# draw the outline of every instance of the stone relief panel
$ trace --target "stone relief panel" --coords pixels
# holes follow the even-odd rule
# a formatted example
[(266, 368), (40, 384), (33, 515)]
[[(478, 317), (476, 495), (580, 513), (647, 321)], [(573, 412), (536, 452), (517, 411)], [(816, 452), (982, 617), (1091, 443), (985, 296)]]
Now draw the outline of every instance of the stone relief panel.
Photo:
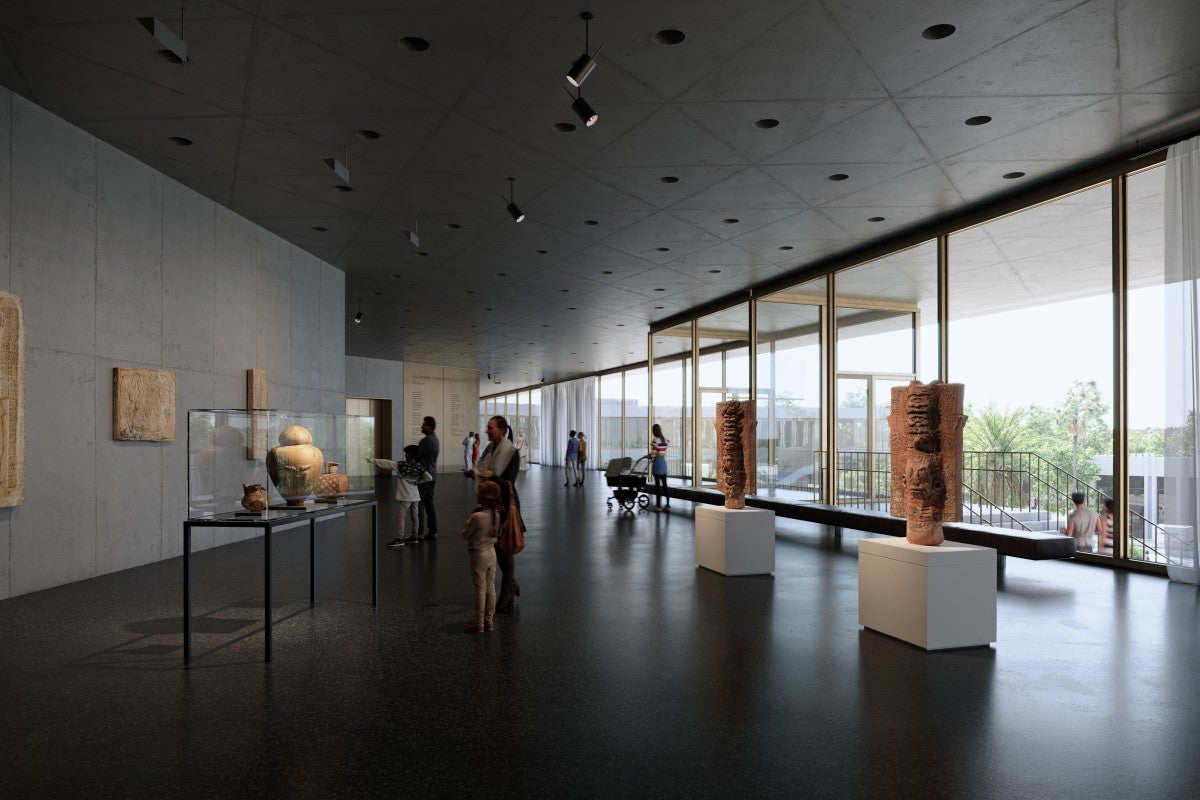
[(725, 401), (716, 404), (717, 468), (717, 488), (725, 497), (725, 508), (740, 509), (745, 507), (745, 495), (756, 493), (756, 415), (753, 401)]
[(175, 437), (175, 372), (166, 370), (114, 368), (113, 389), (113, 439), (121, 441), (173, 441)]
[(914, 380), (908, 386), (892, 387), (891, 410), (889, 415), (892, 477), (891, 488), (891, 514), (907, 520), (906, 539), (913, 544), (937, 545), (944, 541), (942, 526), (943, 521), (962, 521), (963, 451), (962, 434), (967, 418), (963, 413), (964, 385), (935, 381), (927, 385)]
[(0, 507), (11, 507), (23, 504), (25, 435), (24, 402), (24, 342), (23, 313), (20, 298), (0, 291)]

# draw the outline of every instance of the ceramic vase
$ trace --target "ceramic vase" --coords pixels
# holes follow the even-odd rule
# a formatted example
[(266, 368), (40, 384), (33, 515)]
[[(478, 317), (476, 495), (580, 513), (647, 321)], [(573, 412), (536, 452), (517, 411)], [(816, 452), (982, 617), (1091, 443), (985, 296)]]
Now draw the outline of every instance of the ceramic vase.
[(267, 509), (269, 501), (268, 494), (265, 488), (260, 484), (254, 484), (250, 485), (243, 485), (244, 495), (241, 501), (242, 507), (248, 511), (258, 513)]
[(338, 472), (339, 464), (336, 462), (328, 462), (327, 471), (318, 477), (314, 492), (318, 500), (333, 502), (339, 498), (348, 495), (348, 476)]
[(312, 444), (312, 435), (308, 430), (298, 425), (293, 425), (284, 429), (279, 438), (279, 445), (270, 450), (267, 457), (268, 473), (276, 488), (289, 506), (303, 506), (321, 474), (324, 464), (322, 452)]

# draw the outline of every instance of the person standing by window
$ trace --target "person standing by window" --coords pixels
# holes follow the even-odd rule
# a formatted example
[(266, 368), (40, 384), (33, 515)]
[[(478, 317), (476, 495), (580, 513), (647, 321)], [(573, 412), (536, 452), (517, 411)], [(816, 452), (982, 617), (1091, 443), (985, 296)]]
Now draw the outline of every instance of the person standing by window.
[(578, 463), (579, 447), (579, 441), (576, 436), (576, 432), (573, 428), (569, 433), (569, 439), (567, 445), (564, 464), (566, 480), (563, 485), (566, 486), (579, 485)]
[(584, 434), (581, 430), (577, 435), (579, 442), (579, 446), (577, 463), (578, 477), (577, 481), (575, 485), (580, 486), (584, 485), (586, 467), (587, 453), (587, 441)]
[(669, 443), (665, 438), (660, 425), (656, 423), (652, 428), (651, 452), (652, 460), (652, 470), (656, 501), (656, 509), (661, 508), (664, 495), (666, 500), (666, 508), (670, 507), (666, 481), (668, 470), (666, 455)]

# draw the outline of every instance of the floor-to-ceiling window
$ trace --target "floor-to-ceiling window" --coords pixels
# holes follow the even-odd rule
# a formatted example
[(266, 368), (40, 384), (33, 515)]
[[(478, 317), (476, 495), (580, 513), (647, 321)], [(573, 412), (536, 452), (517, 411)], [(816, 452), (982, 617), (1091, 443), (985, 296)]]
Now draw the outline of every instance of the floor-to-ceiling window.
[(714, 483), (716, 479), (716, 404), (728, 400), (752, 400), (750, 383), (749, 306), (744, 303), (698, 319), (696, 333), (699, 355), (697, 372), (698, 394), (696, 406), (701, 416), (699, 438), (700, 482)]
[(635, 459), (649, 451), (649, 430), (648, 426), (649, 400), (648, 371), (646, 367), (625, 371), (625, 413), (624, 454)]
[(692, 326), (690, 322), (654, 333), (650, 339), (654, 363), (653, 386), (653, 423), (660, 425), (668, 445), (667, 455), (669, 482), (691, 485), (693, 460), (691, 447), (692, 429)]
[[(1112, 455), (1113, 318), (1111, 185), (1107, 182), (952, 235), (949, 240), (950, 378), (965, 385), (968, 420), (964, 433), (965, 505), (969, 520), (1042, 530), (1065, 527), (1072, 492), (1083, 492), (1087, 506), (1100, 511), (1113, 488), (1101, 476), (1102, 457)], [(1094, 550), (1098, 543), (1093, 535), (1079, 549)]]
[(600, 421), (600, 432), (596, 440), (599, 446), (598, 457), (596, 466), (603, 470), (610, 460), (623, 457), (623, 405), (624, 401), (623, 372), (614, 372), (600, 376), (599, 389)]
[(758, 494), (807, 501), (819, 501), (822, 440), (821, 422), (822, 390), (822, 326), (826, 300), (826, 279), (822, 277), (761, 298), (757, 304), (757, 340)]

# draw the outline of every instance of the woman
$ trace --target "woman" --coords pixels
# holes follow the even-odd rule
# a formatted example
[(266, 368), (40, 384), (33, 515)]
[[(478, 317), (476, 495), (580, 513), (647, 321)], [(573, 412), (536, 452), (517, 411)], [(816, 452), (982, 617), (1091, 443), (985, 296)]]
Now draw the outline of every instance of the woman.
[(577, 435), (579, 442), (579, 447), (577, 464), (578, 474), (578, 479), (575, 485), (580, 486), (584, 485), (584, 480), (586, 468), (587, 448), (587, 441), (584, 434), (581, 430)]
[(666, 479), (668, 471), (666, 455), (669, 443), (665, 438), (660, 425), (656, 423), (652, 426), (651, 456), (653, 457), (652, 470), (657, 509), (662, 507), (662, 498), (666, 496), (666, 508), (670, 507)]
[(473, 450), (476, 441), (474, 432), (469, 432), (468, 436), (464, 438), (462, 444), (464, 448), (464, 470), (470, 470), (474, 465)]
[[(504, 493), (500, 502), (501, 508), (508, 508), (509, 498), (507, 494), (511, 486), (512, 497), (519, 510), (520, 502), (515, 487), (515, 481), (519, 472), (519, 462), (515, 447), (508, 437), (512, 434), (504, 416), (493, 416), (487, 423), (486, 434), (489, 441), (475, 467), (464, 472), (467, 477), (474, 477), (478, 483), (497, 479)], [(497, 564), (500, 570), (500, 589), (496, 607), (496, 612), (502, 612), (510, 609), (514, 598), (521, 593), (515, 577), (514, 557), (496, 550)]]

